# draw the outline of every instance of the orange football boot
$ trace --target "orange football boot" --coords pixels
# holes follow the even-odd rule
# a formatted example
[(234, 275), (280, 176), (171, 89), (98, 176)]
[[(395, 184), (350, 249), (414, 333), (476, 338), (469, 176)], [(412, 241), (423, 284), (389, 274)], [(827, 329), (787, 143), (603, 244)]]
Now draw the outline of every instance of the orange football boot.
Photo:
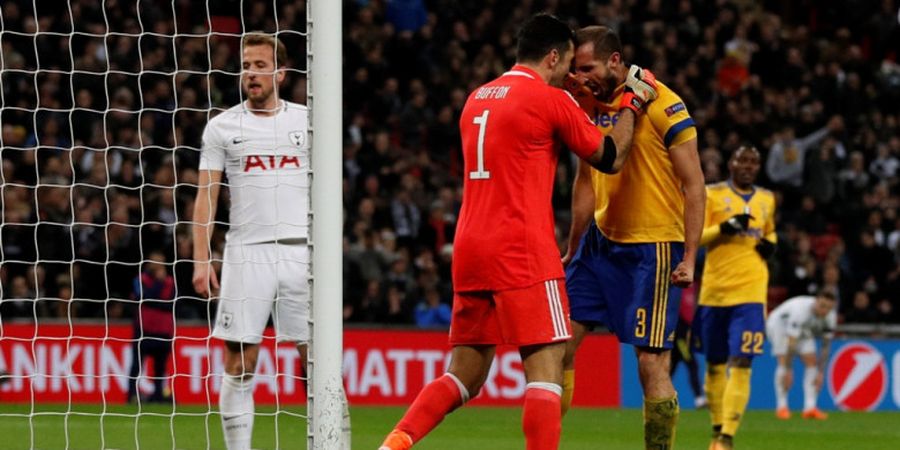
[(828, 417), (828, 415), (817, 408), (814, 408), (803, 411), (802, 418), (807, 419), (822, 420), (826, 420)]
[(379, 450), (407, 450), (411, 448), (413, 444), (413, 440), (406, 432), (394, 429), (387, 437), (379, 448)]
[(776, 416), (777, 418), (782, 420), (786, 420), (790, 419), (791, 415), (790, 411), (788, 408), (784, 407), (785, 408), (778, 408), (776, 411)]

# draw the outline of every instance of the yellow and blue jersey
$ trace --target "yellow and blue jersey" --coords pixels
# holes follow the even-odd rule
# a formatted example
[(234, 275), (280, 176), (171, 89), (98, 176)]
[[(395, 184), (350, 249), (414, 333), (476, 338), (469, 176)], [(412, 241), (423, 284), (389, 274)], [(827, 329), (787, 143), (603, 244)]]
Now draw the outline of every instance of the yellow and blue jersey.
[[(754, 248), (762, 237), (774, 243), (778, 240), (775, 231), (775, 198), (771, 191), (756, 186), (749, 194), (738, 193), (728, 181), (707, 186), (707, 199), (705, 217), (705, 226), (702, 241), (708, 247), (699, 304), (705, 306), (731, 306), (748, 303), (765, 303), (767, 298), (768, 270), (766, 262)], [(747, 213), (752, 216), (748, 230), (733, 236), (721, 235), (718, 231), (719, 224), (737, 214)]]
[[(680, 180), (676, 176), (667, 151), (673, 147), (696, 138), (697, 134), (693, 121), (680, 97), (659, 81), (659, 95), (636, 120), (631, 152), (619, 174), (604, 174), (596, 170), (592, 171), (592, 184), (595, 195), (595, 222), (606, 237), (615, 242), (626, 243), (684, 242), (684, 199)], [(608, 134), (618, 119), (618, 107), (624, 87), (619, 85), (611, 102), (602, 106), (595, 114), (594, 121), (604, 134)]]

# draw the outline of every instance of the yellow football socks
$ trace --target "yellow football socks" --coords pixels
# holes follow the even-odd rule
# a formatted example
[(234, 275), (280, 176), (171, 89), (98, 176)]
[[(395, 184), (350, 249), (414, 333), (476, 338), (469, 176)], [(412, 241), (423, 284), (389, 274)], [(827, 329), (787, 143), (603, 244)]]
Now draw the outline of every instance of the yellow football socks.
[(645, 448), (648, 450), (668, 450), (672, 449), (674, 445), (676, 425), (679, 413), (679, 408), (676, 395), (670, 398), (658, 399), (644, 399), (644, 428)]
[(722, 414), (724, 420), (722, 423), (722, 435), (734, 436), (739, 426), (747, 405), (750, 394), (750, 384), (751, 368), (733, 367), (729, 371), (728, 379), (725, 389), (723, 401)]
[(710, 412), (712, 426), (723, 425), (723, 401), (727, 380), (726, 364), (711, 364), (707, 366), (705, 385), (704, 386)]
[(561, 398), (561, 412), (563, 416), (565, 415), (571, 406), (574, 392), (575, 378), (574, 374), (575, 370), (564, 370), (563, 391)]

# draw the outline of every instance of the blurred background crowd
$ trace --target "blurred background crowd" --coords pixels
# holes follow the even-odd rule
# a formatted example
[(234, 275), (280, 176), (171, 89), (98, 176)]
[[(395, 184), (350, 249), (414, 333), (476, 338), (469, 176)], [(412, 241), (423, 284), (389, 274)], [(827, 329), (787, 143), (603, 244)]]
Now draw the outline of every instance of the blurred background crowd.
[[(349, 323), (447, 325), (452, 297), (450, 270), (455, 224), (461, 201), (461, 160), (457, 121), (468, 91), (506, 71), (514, 61), (516, 27), (533, 12), (549, 11), (569, 20), (573, 27), (602, 23), (618, 31), (625, 46), (625, 59), (650, 69), (683, 98), (697, 124), (702, 165), (708, 183), (727, 178), (726, 159), (743, 142), (757, 146), (764, 158), (759, 184), (777, 193), (779, 249), (771, 261), (770, 305), (829, 286), (838, 294), (844, 323), (900, 323), (900, 40), (896, 0), (667, 1), (344, 0), (344, 318)], [(290, 72), (281, 92), (282, 99), (305, 103), (305, 6), (302, 0), (246, 3), (240, 22), (240, 2), (227, 0), (154, 2), (106, 1), (106, 15), (96, 1), (70, 0), (71, 9), (33, 9), (32, 1), (8, 0), (2, 3), (2, 206), (1, 317), (130, 317), (145, 290), (135, 280), (154, 251), (173, 278), (176, 317), (205, 320), (216, 305), (197, 298), (192, 288), (190, 227), (201, 131), (211, 115), (238, 102), (239, 30), (276, 30), (288, 47)], [(559, 164), (554, 199), (560, 243), (566, 238), (574, 161), (567, 157)], [(220, 226), (212, 244), (215, 251), (222, 248), (225, 226)], [(221, 208), (217, 220), (227, 222), (227, 208)]]

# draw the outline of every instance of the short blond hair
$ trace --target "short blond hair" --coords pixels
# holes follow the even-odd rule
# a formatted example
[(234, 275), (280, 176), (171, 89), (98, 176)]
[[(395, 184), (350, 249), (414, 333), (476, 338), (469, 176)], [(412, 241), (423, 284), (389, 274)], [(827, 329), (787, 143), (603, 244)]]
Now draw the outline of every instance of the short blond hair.
[(244, 35), (242, 39), (242, 48), (249, 46), (267, 45), (274, 49), (275, 57), (275, 66), (280, 67), (285, 66), (287, 61), (287, 53), (286, 48), (282, 41), (273, 35), (259, 31), (254, 31)]

